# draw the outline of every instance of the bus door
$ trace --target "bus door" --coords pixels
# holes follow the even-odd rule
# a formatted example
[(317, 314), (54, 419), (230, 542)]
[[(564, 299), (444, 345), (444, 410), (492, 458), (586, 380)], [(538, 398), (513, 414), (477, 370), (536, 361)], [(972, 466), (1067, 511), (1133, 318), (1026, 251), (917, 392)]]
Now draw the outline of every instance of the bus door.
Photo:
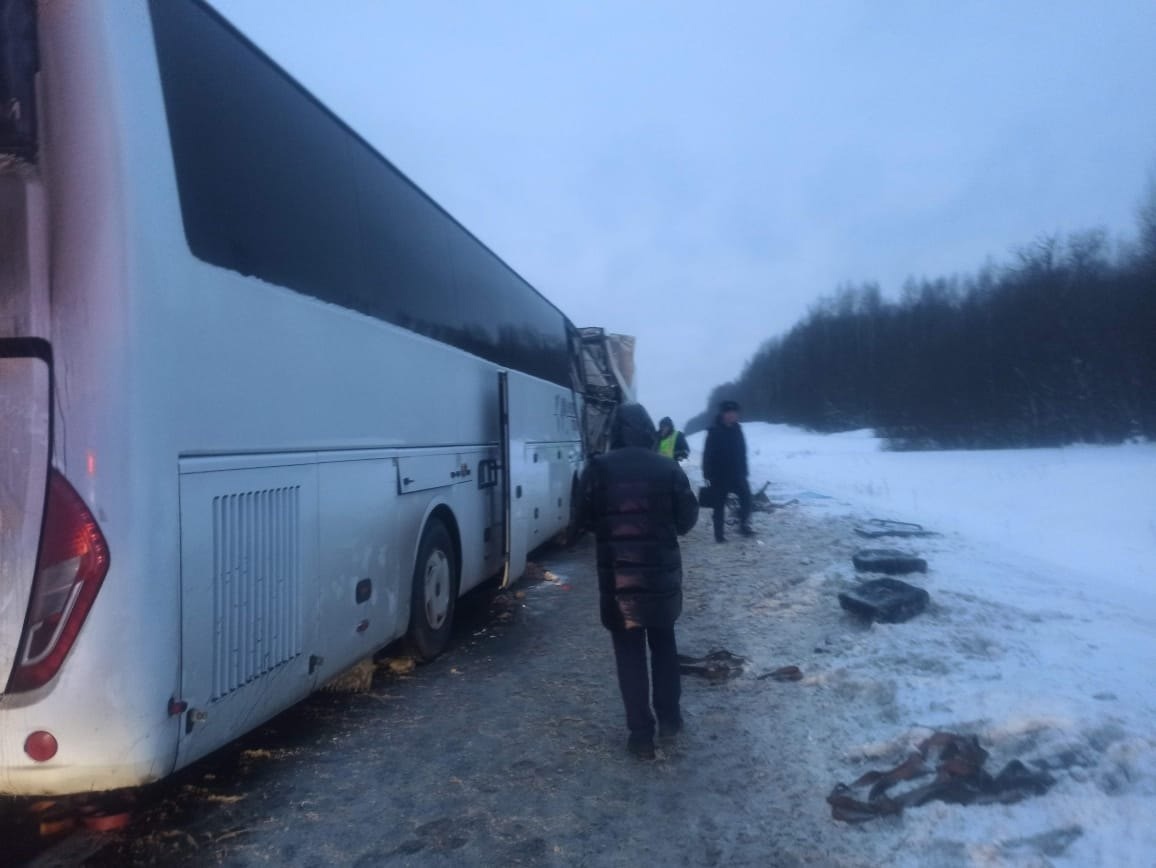
[[(49, 345), (43, 339), (0, 339), (0, 695), (4, 692), (24, 641), (26, 662), (35, 663), (39, 648), (51, 634), (25, 636), (25, 625), (36, 566), (46, 496), (51, 448), (51, 415), (52, 383)], [(44, 619), (45, 626), (51, 626), (50, 619)]]
[(508, 372), (503, 371), (499, 373), (500, 460), (500, 480), (503, 522), (503, 552), (504, 566), (501, 585), (505, 588), (521, 577), (525, 570), (529, 533), (529, 525), (526, 509), (528, 491), (527, 487), (524, 437), (520, 437), (517, 428), (517, 420), (526, 400), (517, 385), (517, 378), (511, 379)]

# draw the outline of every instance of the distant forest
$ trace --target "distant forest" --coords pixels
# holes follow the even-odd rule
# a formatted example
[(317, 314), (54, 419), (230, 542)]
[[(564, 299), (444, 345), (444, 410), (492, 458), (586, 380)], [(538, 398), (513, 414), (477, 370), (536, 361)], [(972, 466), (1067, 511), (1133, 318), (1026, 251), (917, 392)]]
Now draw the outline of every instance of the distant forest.
[(1104, 231), (1086, 231), (1066, 238), (1044, 237), (1018, 251), (1009, 265), (988, 265), (973, 275), (908, 281), (899, 300), (885, 300), (876, 284), (846, 287), (820, 303), (786, 335), (764, 343), (736, 381), (714, 388), (705, 411), (687, 423), (689, 434), (710, 426), (719, 400), (736, 399), (743, 405), (743, 419), (787, 423), (825, 432), (871, 427), (894, 448), (984, 448), (1118, 442), (1135, 437), (1156, 438), (1156, 181), (1140, 211), (1139, 240), (1113, 252)]

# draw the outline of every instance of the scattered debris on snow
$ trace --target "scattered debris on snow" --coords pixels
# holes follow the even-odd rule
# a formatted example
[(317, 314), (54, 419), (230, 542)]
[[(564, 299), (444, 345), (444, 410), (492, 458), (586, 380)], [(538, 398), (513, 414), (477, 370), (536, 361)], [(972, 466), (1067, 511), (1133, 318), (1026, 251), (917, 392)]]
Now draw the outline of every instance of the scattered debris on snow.
[[(880, 816), (899, 814), (906, 808), (919, 806), (935, 800), (956, 804), (1012, 804), (1033, 795), (1042, 795), (1056, 783), (1055, 779), (1045, 770), (1032, 771), (1018, 759), (1011, 760), (997, 775), (992, 776), (984, 767), (989, 755), (980, 745), (977, 736), (938, 731), (922, 741), (904, 761), (885, 771), (868, 771), (850, 785), (838, 784), (827, 798), (834, 819), (851, 823), (865, 822)], [(897, 785), (933, 775), (932, 781), (896, 792)]]
[(783, 666), (769, 672), (763, 673), (756, 677), (760, 680), (769, 679), (781, 682), (794, 682), (801, 681), (804, 676), (800, 668), (794, 665)]
[(416, 660), (412, 657), (404, 656), (400, 657), (387, 658), (381, 661), (379, 665), (392, 675), (399, 676), (409, 675), (416, 669)]
[(934, 532), (925, 530), (920, 524), (893, 520), (871, 518), (855, 527), (854, 531), (857, 535), (867, 538), (896, 537), (917, 537), (934, 536)]
[(709, 651), (703, 657), (694, 657), (686, 655), (678, 655), (680, 673), (699, 676), (711, 682), (720, 682), (739, 677), (743, 672), (748, 660), (723, 649)]
[(329, 692), (344, 693), (363, 693), (372, 689), (373, 679), (377, 666), (371, 657), (361, 661), (333, 678), (322, 689)]

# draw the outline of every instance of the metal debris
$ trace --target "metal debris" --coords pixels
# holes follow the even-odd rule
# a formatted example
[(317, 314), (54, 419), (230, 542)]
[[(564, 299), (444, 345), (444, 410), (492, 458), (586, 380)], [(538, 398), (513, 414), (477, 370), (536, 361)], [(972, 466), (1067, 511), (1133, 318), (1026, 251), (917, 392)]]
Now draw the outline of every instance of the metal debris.
[(748, 660), (724, 649), (712, 650), (703, 657), (693, 657), (685, 655), (678, 655), (680, 673), (700, 676), (712, 682), (720, 682), (735, 678), (741, 675)]
[[(900, 814), (905, 808), (922, 805), (934, 800), (955, 804), (1006, 804), (1020, 801), (1032, 795), (1043, 795), (1056, 781), (1045, 770), (1032, 771), (1019, 760), (1012, 760), (994, 777), (983, 768), (989, 754), (980, 746), (977, 736), (937, 731), (919, 744), (915, 752), (900, 764), (888, 770), (867, 772), (850, 785), (838, 783), (827, 798), (834, 819), (851, 823), (863, 822), (882, 816)], [(930, 783), (911, 787), (899, 793), (894, 791), (899, 784), (932, 776)]]

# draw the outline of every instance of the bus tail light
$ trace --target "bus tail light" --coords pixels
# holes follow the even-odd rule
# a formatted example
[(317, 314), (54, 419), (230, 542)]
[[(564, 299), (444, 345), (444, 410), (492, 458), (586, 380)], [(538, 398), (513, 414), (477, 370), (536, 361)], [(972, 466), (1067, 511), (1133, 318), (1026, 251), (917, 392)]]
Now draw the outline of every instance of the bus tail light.
[(55, 676), (73, 644), (89, 612), (109, 567), (108, 547), (94, 517), (83, 500), (59, 472), (52, 468), (49, 475), (48, 494), (32, 591), (17, 659), (8, 682), (7, 692), (20, 692), (40, 688)]

